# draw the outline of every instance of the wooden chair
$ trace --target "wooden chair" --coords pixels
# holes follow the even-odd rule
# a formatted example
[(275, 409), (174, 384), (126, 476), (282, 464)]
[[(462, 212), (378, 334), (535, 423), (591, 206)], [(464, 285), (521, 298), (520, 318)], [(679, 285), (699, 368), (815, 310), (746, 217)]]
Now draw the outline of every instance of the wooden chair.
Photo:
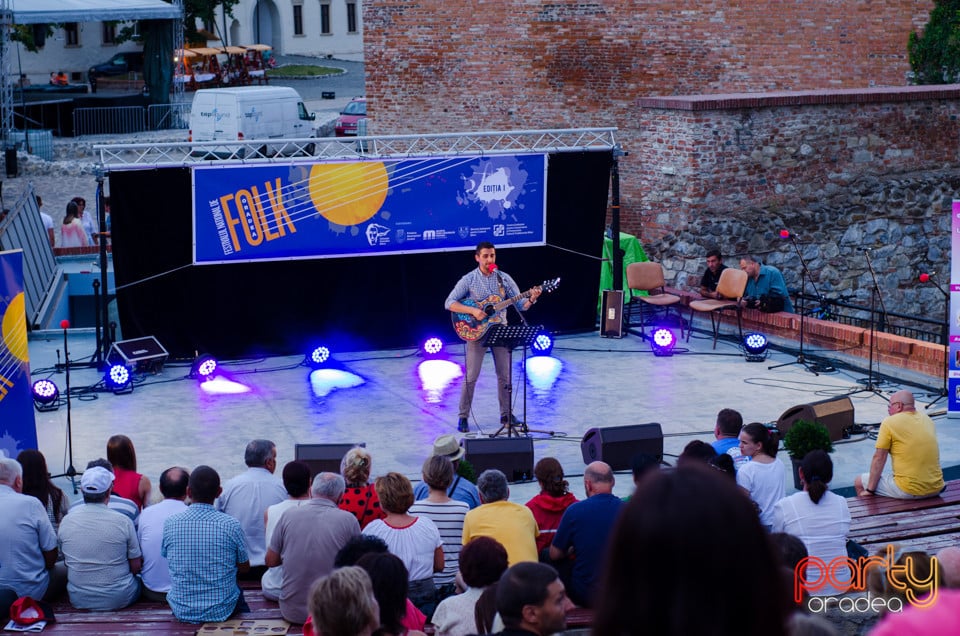
[(665, 292), (664, 287), (665, 283), (663, 269), (659, 263), (651, 262), (637, 262), (627, 265), (627, 285), (630, 290), (647, 291), (648, 295), (632, 297), (627, 306), (627, 324), (630, 324), (634, 303), (639, 301), (641, 328), (641, 334), (645, 335), (644, 305), (651, 305), (657, 307), (663, 307), (667, 312), (671, 307), (675, 309), (679, 320), (681, 337), (683, 337), (683, 317), (678, 306), (681, 300), (679, 296)]
[[(718, 299), (705, 299), (692, 301), (689, 305), (691, 310), (690, 317), (691, 323), (695, 312), (708, 312), (710, 316), (713, 335), (713, 348), (716, 348), (722, 311), (731, 310), (736, 310), (739, 334), (742, 341), (743, 336), (742, 323), (742, 299), (748, 279), (747, 273), (743, 270), (732, 268), (727, 268), (722, 271), (717, 287), (717, 292), (724, 298)], [(689, 341), (690, 329), (687, 333), (687, 341)]]

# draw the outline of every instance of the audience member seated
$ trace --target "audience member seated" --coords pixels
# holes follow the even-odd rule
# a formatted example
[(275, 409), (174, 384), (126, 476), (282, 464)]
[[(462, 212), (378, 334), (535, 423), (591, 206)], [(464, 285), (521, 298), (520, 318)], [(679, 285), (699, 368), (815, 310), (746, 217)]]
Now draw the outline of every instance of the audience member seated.
[(437, 636), (463, 636), (476, 633), (480, 634), (489, 632), (493, 621), (492, 611), (483, 623), (477, 621), (477, 601), (487, 588), (495, 584), (508, 567), (507, 554), (505, 548), (495, 539), (488, 537), (478, 537), (462, 547), (459, 560), (461, 576), (467, 587), (465, 591), (442, 600), (433, 615), (432, 622), (435, 626)]
[(718, 455), (728, 454), (733, 460), (735, 471), (749, 459), (742, 456), (739, 447), (739, 434), (743, 426), (742, 414), (733, 409), (725, 408), (720, 410), (717, 416), (714, 432), (715, 441), (711, 444)]
[(221, 492), (220, 479), (216, 471), (208, 466), (201, 465), (194, 469), (190, 476), (187, 494), (192, 502), (186, 511), (170, 516), (164, 525), (161, 555), (167, 559), (172, 586), (166, 597), (175, 617), (182, 622), (195, 623), (224, 621), (234, 614), (249, 610), (237, 581), (238, 574), (249, 570), (250, 566), (242, 528), (238, 519), (214, 509), (214, 502)]
[(309, 612), (313, 623), (317, 628), (317, 633), (322, 636), (371, 636), (379, 626), (379, 609), (373, 591), (369, 575), (361, 567), (349, 566), (334, 570), (331, 574), (316, 581), (309, 591)]
[(385, 541), (392, 553), (401, 558), (409, 573), (409, 596), (415, 605), (429, 617), (435, 607), (435, 587), (433, 577), (435, 572), (442, 572), (444, 567), (444, 556), (439, 530), (429, 518), (412, 516), (408, 512), (414, 501), (412, 484), (403, 474), (392, 472), (376, 479), (375, 485), (382, 509), (386, 512), (386, 518), (372, 521), (362, 533), (379, 537)]
[(266, 564), (271, 567), (284, 565), (280, 599), (280, 611), (285, 620), (297, 624), (304, 623), (308, 615), (308, 591), (312, 582), (332, 571), (336, 554), (351, 538), (360, 534), (359, 525), (354, 515), (337, 507), (337, 503), (343, 494), (345, 486), (342, 475), (322, 471), (314, 479), (311, 490), (312, 498), (305, 505), (287, 510), (281, 516), (274, 530), (266, 556)]
[[(139, 522), (140, 508), (131, 500), (112, 493), (108, 500), (107, 505), (110, 509), (120, 513), (127, 517), (137, 526)], [(96, 467), (101, 467), (113, 474), (113, 466), (109, 461), (103, 458), (98, 458), (87, 463), (87, 470)], [(86, 503), (82, 497), (72, 503), (69, 508), (70, 512), (77, 510)]]
[[(772, 531), (789, 533), (801, 539), (806, 547), (809, 556), (806, 562), (806, 578), (810, 583), (811, 594), (818, 596), (833, 596), (844, 593), (848, 589), (838, 589), (826, 583), (826, 576), (821, 570), (820, 562), (828, 567), (834, 559), (847, 557), (846, 544), (851, 522), (851, 516), (845, 499), (828, 490), (828, 485), (833, 475), (833, 466), (830, 456), (824, 450), (813, 450), (805, 455), (799, 468), (803, 491), (784, 498), (774, 504), (772, 518)], [(844, 574), (842, 570), (831, 568), (833, 576), (838, 580), (848, 580), (851, 573)], [(821, 579), (825, 584), (823, 588), (813, 589)]]
[(22, 477), (23, 481), (22, 494), (35, 497), (43, 504), (55, 532), (59, 529), (60, 520), (69, 512), (69, 500), (63, 491), (52, 482), (43, 454), (37, 450), (30, 449), (22, 451), (18, 454), (17, 459), (22, 468)]
[[(799, 565), (801, 566), (805, 576), (806, 568), (805, 559), (809, 556), (805, 545), (801, 539), (793, 535), (783, 532), (774, 532), (769, 535), (773, 547), (780, 557), (785, 584), (789, 590), (794, 590)], [(806, 610), (810, 594), (806, 589), (801, 589), (801, 596), (799, 600), (793, 598), (795, 608), (799, 610)]]
[[(730, 480), (718, 479), (709, 468), (694, 465), (682, 470), (658, 472), (643, 480), (629, 503), (624, 506), (609, 543), (609, 554), (598, 591), (592, 634), (605, 635), (629, 633), (665, 636), (688, 636), (692, 634), (731, 634), (755, 636), (783, 635), (791, 607), (790, 593), (781, 574), (780, 560), (776, 555), (749, 499)], [(736, 578), (735, 586), (729, 577), (716, 575), (724, 572)]]
[[(632, 480), (636, 489), (640, 482), (647, 474), (658, 472), (660, 468), (660, 460), (653, 455), (645, 453), (638, 453), (631, 458), (631, 466)], [(632, 494), (622, 498), (624, 502), (629, 502)]]
[[(775, 267), (768, 265), (763, 265), (757, 256), (743, 256), (740, 261), (740, 269), (747, 273), (748, 278), (744, 294), (745, 299), (750, 299), (758, 303), (765, 297), (774, 302), (778, 299), (783, 303), (782, 309), (766, 309), (766, 311), (783, 311), (793, 313), (794, 309), (782, 273)], [(753, 307), (749, 300), (747, 300), (748, 306)], [(758, 304), (758, 308), (763, 308), (763, 304)]]
[(369, 482), (372, 466), (370, 453), (364, 447), (356, 447), (349, 450), (342, 459), (340, 471), (346, 483), (346, 490), (339, 504), (340, 508), (355, 515), (360, 525), (361, 531), (371, 520), (384, 518), (386, 514), (382, 511), (375, 489), (374, 484)]
[[(513, 565), (501, 577), (497, 585), (496, 608), (505, 626), (504, 630), (498, 633), (502, 636), (521, 636), (531, 634), (538, 636), (547, 636), (566, 630), (566, 613), (571, 608), (571, 604), (565, 593), (564, 585), (560, 580), (555, 569), (548, 565), (536, 562)], [(623, 633), (621, 624), (619, 629), (612, 633)]]
[[(272, 536), (278, 522), (283, 512), (289, 509), (298, 507), (310, 500), (310, 467), (302, 461), (290, 461), (284, 467), (282, 473), (282, 482), (289, 496), (286, 500), (268, 507), (265, 513), (265, 538), (266, 544), (269, 548)], [(261, 589), (265, 598), (279, 602), (283, 578), (283, 565), (273, 567), (269, 567), (261, 579)]]
[[(858, 496), (879, 496), (903, 499), (922, 499), (938, 496), (945, 487), (939, 456), (939, 449), (934, 422), (929, 416), (916, 410), (914, 395), (908, 390), (900, 390), (891, 396), (888, 406), (888, 416), (881, 423), (869, 472), (857, 476), (853, 483)], [(891, 461), (892, 477), (882, 475), (888, 455)]]
[(570, 506), (564, 514), (550, 549), (551, 558), (558, 561), (564, 558), (573, 558), (573, 563), (569, 583), (565, 582), (569, 596), (575, 604), (585, 607), (594, 607), (596, 588), (609, 539), (623, 504), (622, 500), (612, 494), (616, 482), (610, 466), (602, 461), (596, 461), (588, 465), (584, 473), (584, 485), (587, 498)]
[(960, 547), (952, 546), (940, 550), (935, 556), (940, 564), (943, 573), (942, 586), (948, 588), (960, 588)]
[(777, 457), (779, 441), (762, 423), (752, 423), (745, 426), (739, 435), (741, 455), (750, 457), (750, 461), (743, 464), (737, 472), (736, 482), (749, 493), (759, 510), (761, 523), (769, 530), (773, 522), (773, 505), (785, 495), (785, 467)]
[(703, 464), (708, 463), (717, 456), (717, 452), (715, 451), (713, 446), (701, 440), (691, 440), (684, 448), (677, 460), (677, 468), (692, 462)]
[(538, 561), (536, 542), (538, 531), (536, 522), (530, 509), (523, 505), (509, 501), (509, 487), (505, 476), (500, 470), (490, 469), (480, 473), (477, 483), (482, 505), (468, 512), (464, 520), (463, 541), (464, 546), (474, 538), (480, 536), (489, 536), (500, 542), (507, 549), (509, 563), (514, 564), (525, 561)]
[(578, 499), (569, 490), (569, 483), (565, 479), (562, 467), (557, 459), (552, 457), (546, 457), (539, 460), (534, 468), (534, 474), (540, 488), (540, 493), (531, 498), (526, 504), (533, 514), (539, 530), (536, 545), (541, 562), (550, 562), (549, 548), (565, 510)]
[[(938, 598), (943, 592), (938, 583), (943, 580), (942, 567), (925, 552), (919, 551), (902, 552), (897, 545), (889, 545), (872, 556), (873, 562), (866, 565), (867, 589), (871, 596), (881, 598), (885, 601), (879, 611), (881, 615), (888, 613), (897, 613), (911, 606), (921, 607), (925, 612), (943, 603), (943, 599)], [(886, 567), (891, 560), (900, 570)]]
[(114, 494), (132, 500), (141, 510), (149, 503), (151, 488), (151, 482), (147, 477), (136, 472), (137, 468), (136, 454), (132, 441), (126, 435), (113, 435), (107, 442), (107, 458), (112, 464), (115, 478), (114, 485)]
[(165, 470), (160, 476), (159, 487), (163, 500), (143, 510), (137, 530), (137, 534), (143, 556), (143, 565), (141, 573), (144, 598), (152, 601), (166, 602), (166, 595), (170, 588), (170, 576), (167, 561), (161, 554), (164, 524), (166, 519), (187, 509), (185, 502), (189, 480), (189, 473), (185, 468), (172, 467)]
[(14, 592), (13, 598), (28, 596), (38, 599), (50, 599), (63, 591), (66, 580), (63, 572), (55, 573), (54, 567), (57, 555), (57, 538), (43, 505), (33, 496), (22, 494), (22, 470), (18, 461), (0, 456), (0, 551), (0, 587)]
[(957, 610), (960, 605), (960, 590), (952, 589), (941, 589), (938, 593), (938, 599), (932, 607), (924, 609), (905, 606), (903, 613), (890, 613), (870, 632), (870, 636), (954, 636), (960, 632), (960, 614)]
[(736, 483), (736, 471), (734, 461), (729, 454), (721, 454), (715, 456), (707, 462), (707, 465), (719, 472), (725, 475), (735, 483)]
[[(476, 486), (467, 479), (458, 474), (456, 475), (453, 482), (447, 491), (448, 496), (456, 500), (464, 502), (472, 509), (480, 505), (479, 493)], [(464, 449), (453, 435), (445, 434), (436, 438), (433, 445), (432, 455), (445, 456), (453, 462), (455, 473), (457, 472), (459, 464), (465, 453)], [(416, 501), (427, 498), (429, 491), (429, 487), (421, 481), (416, 487), (414, 492)]]
[(246, 446), (244, 459), (248, 470), (229, 480), (223, 485), (222, 494), (217, 498), (215, 506), (218, 511), (226, 513), (239, 521), (243, 530), (252, 571), (251, 576), (259, 579), (265, 571), (264, 565), (266, 550), (264, 515), (269, 506), (284, 501), (288, 496), (280, 479), (274, 476), (277, 452), (275, 444), (270, 440), (258, 439), (252, 441)]
[(427, 498), (414, 503), (409, 510), (409, 514), (418, 517), (424, 517), (434, 522), (440, 533), (444, 558), (444, 570), (434, 575), (434, 581), (437, 592), (437, 602), (455, 593), (455, 580), (459, 567), (459, 555), (461, 547), (464, 518), (470, 507), (463, 502), (454, 500), (446, 494), (454, 478), (454, 470), (452, 462), (446, 457), (439, 455), (433, 455), (425, 461), (422, 468), (422, 482), (428, 485), (429, 493)]
[(403, 624), (406, 608), (409, 575), (401, 559), (393, 554), (383, 553), (379, 554), (367, 554), (360, 558), (357, 565), (365, 570), (370, 577), (375, 598), (379, 607), (379, 623), (378, 636), (425, 636), (423, 631), (407, 629)]
[(64, 517), (59, 530), (59, 544), (67, 570), (67, 588), (71, 604), (78, 609), (115, 610), (128, 606), (139, 599), (141, 591), (140, 579), (136, 577), (142, 566), (142, 554), (132, 520), (107, 507), (114, 479), (113, 473), (105, 468), (97, 466), (84, 471), (80, 481), (80, 488), (85, 504)]

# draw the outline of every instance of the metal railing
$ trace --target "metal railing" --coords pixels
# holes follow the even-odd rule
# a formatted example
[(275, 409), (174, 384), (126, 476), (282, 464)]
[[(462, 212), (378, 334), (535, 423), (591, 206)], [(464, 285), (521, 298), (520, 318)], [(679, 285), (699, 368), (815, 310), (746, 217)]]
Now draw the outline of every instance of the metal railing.
[[(942, 320), (889, 311), (887, 312), (877, 309), (875, 313), (875, 329), (879, 331), (923, 341), (944, 344), (944, 325)], [(870, 307), (839, 300), (822, 298), (809, 294), (804, 294), (805, 315), (865, 329), (869, 329), (871, 325)], [(800, 294), (796, 294), (794, 305), (798, 310)]]
[(184, 103), (170, 103), (145, 106), (125, 106), (78, 108), (73, 110), (73, 130), (75, 136), (111, 134), (125, 134), (156, 130), (184, 129), (188, 127), (190, 104)]

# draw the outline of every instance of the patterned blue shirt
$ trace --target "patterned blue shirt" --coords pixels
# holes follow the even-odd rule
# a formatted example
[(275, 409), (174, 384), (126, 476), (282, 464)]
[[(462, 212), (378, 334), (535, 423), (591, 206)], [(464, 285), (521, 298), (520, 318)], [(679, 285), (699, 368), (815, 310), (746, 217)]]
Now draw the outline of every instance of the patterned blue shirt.
[(240, 591), (237, 581), (237, 565), (249, 560), (240, 523), (230, 515), (216, 511), (211, 504), (193, 503), (183, 512), (171, 516), (164, 523), (161, 555), (167, 559), (172, 583), (166, 599), (178, 620), (193, 623), (225, 621), (233, 612), (238, 602)]
[[(460, 279), (448, 296), (445, 302), (445, 309), (449, 310), (452, 304), (468, 298), (479, 304), (493, 294), (501, 299), (518, 296), (521, 292), (513, 279), (505, 272), (498, 270), (495, 274), (483, 275), (478, 266)], [(507, 324), (507, 307), (497, 312), (497, 321)], [(529, 306), (528, 301), (522, 301), (516, 306), (521, 310), (526, 310)], [(501, 290), (501, 278), (503, 288)]]

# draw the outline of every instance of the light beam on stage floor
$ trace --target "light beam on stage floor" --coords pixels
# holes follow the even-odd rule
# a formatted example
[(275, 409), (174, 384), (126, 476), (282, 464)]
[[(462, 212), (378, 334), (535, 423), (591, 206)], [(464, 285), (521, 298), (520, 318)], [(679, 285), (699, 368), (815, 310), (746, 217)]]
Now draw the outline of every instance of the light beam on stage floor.
[(249, 386), (233, 381), (222, 375), (218, 375), (200, 383), (200, 387), (206, 394), (215, 395), (242, 394), (252, 391)]
[(563, 362), (556, 358), (548, 355), (536, 355), (527, 359), (526, 366), (526, 373), (528, 381), (536, 393), (540, 394), (549, 392), (553, 386), (563, 369)]
[(359, 386), (365, 382), (363, 378), (348, 371), (336, 368), (328, 367), (314, 370), (310, 374), (309, 379), (312, 390), (315, 397), (324, 397), (336, 389), (340, 389), (353, 388)]
[(429, 403), (440, 403), (447, 387), (456, 379), (463, 375), (463, 371), (460, 365), (445, 359), (429, 359), (421, 362), (417, 369), (422, 389), (425, 394), (425, 401)]

